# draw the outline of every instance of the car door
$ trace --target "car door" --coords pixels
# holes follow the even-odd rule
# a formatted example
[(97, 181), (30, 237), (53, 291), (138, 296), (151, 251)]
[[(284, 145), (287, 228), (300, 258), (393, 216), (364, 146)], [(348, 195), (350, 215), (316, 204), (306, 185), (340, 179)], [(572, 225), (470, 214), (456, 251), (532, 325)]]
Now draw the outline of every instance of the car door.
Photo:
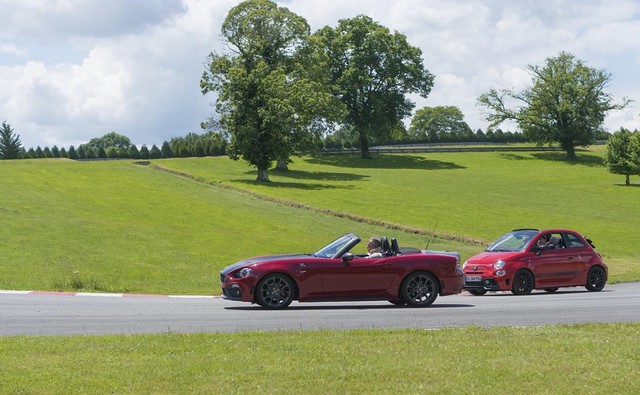
[(571, 249), (566, 248), (563, 235), (559, 233), (554, 233), (549, 235), (551, 239), (557, 241), (551, 245), (548, 243), (539, 250), (531, 259), (532, 266), (537, 288), (561, 286), (571, 284), (577, 274), (576, 255)]
[(327, 262), (323, 268), (323, 293), (325, 298), (334, 299), (366, 298), (384, 294), (392, 281), (397, 270), (393, 265), (393, 261), (394, 257), (368, 258), (361, 256), (356, 256), (350, 260), (334, 259), (330, 262)]

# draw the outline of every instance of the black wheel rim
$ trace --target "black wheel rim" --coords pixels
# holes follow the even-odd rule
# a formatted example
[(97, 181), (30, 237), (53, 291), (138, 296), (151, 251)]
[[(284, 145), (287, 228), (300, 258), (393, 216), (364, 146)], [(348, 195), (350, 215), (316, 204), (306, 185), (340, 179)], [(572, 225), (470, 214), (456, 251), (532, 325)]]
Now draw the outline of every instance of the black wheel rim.
[(525, 272), (521, 272), (516, 276), (515, 283), (515, 287), (516, 293), (521, 294), (525, 294), (530, 292), (533, 288), (533, 280), (532, 276)]
[(425, 275), (415, 275), (407, 282), (406, 289), (406, 293), (413, 303), (419, 305), (427, 304), (431, 303), (436, 291), (436, 287), (432, 277)]
[(590, 271), (589, 276), (589, 284), (592, 290), (593, 289), (600, 289), (604, 287), (605, 279), (604, 271), (600, 268), (594, 268)]
[(277, 276), (266, 279), (261, 285), (259, 290), (260, 294), (260, 300), (268, 307), (278, 307), (288, 303), (292, 295), (292, 288), (290, 284), (286, 279)]

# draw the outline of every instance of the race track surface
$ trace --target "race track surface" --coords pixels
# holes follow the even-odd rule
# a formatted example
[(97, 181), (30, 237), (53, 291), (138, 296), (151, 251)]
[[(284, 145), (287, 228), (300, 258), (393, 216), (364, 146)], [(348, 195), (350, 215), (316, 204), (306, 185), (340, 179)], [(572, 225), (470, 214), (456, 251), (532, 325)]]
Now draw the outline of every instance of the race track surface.
[(162, 297), (150, 295), (136, 295), (70, 294), (4, 291), (0, 292), (0, 336), (21, 335), (129, 334), (175, 332), (183, 333), (335, 329), (408, 328), (432, 329), (469, 326), (529, 326), (586, 323), (640, 322), (640, 282), (608, 285), (600, 292), (589, 292), (582, 288), (565, 288), (552, 295), (538, 290), (528, 296), (515, 296), (509, 293), (492, 293), (482, 296), (473, 296), (466, 293), (438, 298), (431, 307), (419, 309), (395, 306), (387, 302), (294, 303), (285, 311), (267, 311), (255, 305), (208, 297)]

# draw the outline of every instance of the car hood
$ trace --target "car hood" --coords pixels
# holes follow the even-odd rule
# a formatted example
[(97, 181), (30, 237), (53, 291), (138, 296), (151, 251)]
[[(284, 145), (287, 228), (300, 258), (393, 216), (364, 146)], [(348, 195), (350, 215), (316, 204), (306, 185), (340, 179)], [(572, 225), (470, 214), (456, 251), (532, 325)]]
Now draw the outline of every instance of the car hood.
[(521, 252), (489, 252), (485, 251), (470, 258), (467, 261), (468, 264), (479, 265), (492, 265), (498, 260), (508, 261), (518, 257), (523, 253)]
[(294, 259), (298, 259), (305, 258), (310, 256), (310, 254), (289, 254), (287, 255), (281, 255), (263, 256), (255, 257), (243, 260), (233, 264), (226, 267), (221, 270), (221, 274), (225, 275), (233, 271), (242, 267), (256, 265), (277, 260)]

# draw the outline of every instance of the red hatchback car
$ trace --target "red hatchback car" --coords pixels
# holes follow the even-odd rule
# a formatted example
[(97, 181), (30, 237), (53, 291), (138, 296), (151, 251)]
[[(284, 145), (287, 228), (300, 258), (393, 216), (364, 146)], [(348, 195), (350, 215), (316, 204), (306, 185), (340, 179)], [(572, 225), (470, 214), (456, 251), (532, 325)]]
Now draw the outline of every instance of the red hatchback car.
[(425, 307), (431, 305), (437, 297), (460, 293), (465, 282), (458, 253), (425, 251), (414, 248), (399, 248), (396, 239), (382, 238), (382, 252), (375, 257), (349, 252), (361, 241), (357, 235), (350, 233), (340, 237), (314, 253), (308, 254), (266, 256), (247, 259), (227, 267), (219, 273), (223, 299), (256, 303), (267, 309), (284, 309), (294, 300), (301, 301), (387, 300), (396, 305), (406, 304), (412, 307)]
[(603, 289), (607, 280), (608, 268), (589, 239), (572, 230), (562, 229), (541, 230), (533, 229), (517, 229), (500, 237), (483, 252), (472, 257), (464, 263), (463, 268), (465, 275), (465, 289), (474, 295), (483, 295), (489, 291), (510, 291), (514, 294), (520, 295), (529, 294), (534, 289), (540, 289), (552, 293), (563, 287), (585, 286), (588, 291), (599, 291)]

